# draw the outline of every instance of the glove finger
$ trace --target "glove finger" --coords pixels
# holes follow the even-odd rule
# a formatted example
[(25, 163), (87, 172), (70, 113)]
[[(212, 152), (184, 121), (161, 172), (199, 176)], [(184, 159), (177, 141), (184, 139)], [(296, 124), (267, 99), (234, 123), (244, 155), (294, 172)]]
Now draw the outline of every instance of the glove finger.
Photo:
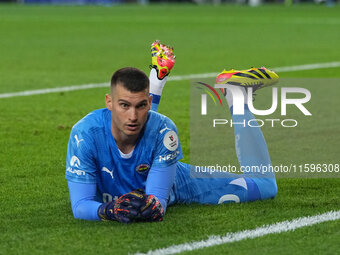
[(144, 200), (131, 200), (130, 202), (130, 206), (133, 208), (140, 209), (144, 204)]
[(120, 201), (119, 206), (122, 207), (128, 207), (130, 204), (130, 200), (128, 199), (124, 199)]
[(151, 220), (151, 221), (156, 222), (163, 221), (163, 216), (160, 214), (153, 216)]
[(144, 203), (144, 200), (128, 199), (124, 199), (123, 201), (119, 203), (119, 207), (122, 208), (126, 209), (128, 210), (132, 208), (139, 209), (141, 208)]
[(123, 215), (117, 215), (116, 218), (117, 221), (123, 223), (127, 224), (131, 222), (131, 219)]
[(135, 217), (138, 215), (138, 208), (136, 208), (130, 205), (130, 204), (127, 206), (121, 205), (119, 206), (119, 210), (118, 214), (124, 215), (128, 217), (130, 216)]
[(124, 197), (131, 199), (135, 199), (139, 200), (137, 199), (143, 200), (145, 195), (144, 191), (140, 190), (134, 190), (136, 191), (132, 191), (126, 194)]
[(151, 208), (155, 205), (156, 201), (152, 198), (150, 198), (146, 200), (146, 203), (144, 207), (142, 208), (141, 209), (142, 213), (143, 212), (149, 208)]
[(148, 206), (150, 207), (145, 208), (143, 212), (142, 210), (141, 216), (145, 218), (149, 218), (151, 217), (153, 212), (152, 211), (152, 206)]
[(145, 219), (150, 222), (158, 222), (163, 220), (163, 216), (162, 213), (158, 212), (160, 211), (156, 211), (152, 214), (148, 216), (150, 217), (146, 217)]
[(154, 209), (150, 218), (154, 220), (155, 220), (162, 217), (163, 215), (159, 209), (157, 208), (155, 211)]
[(145, 218), (145, 219), (149, 219), (153, 221), (156, 219), (161, 218), (163, 217), (163, 213), (157, 209), (152, 209), (152, 207), (147, 208), (144, 212), (142, 212), (141, 216)]
[(130, 208), (129, 211), (129, 213), (127, 213), (127, 217), (131, 218), (132, 217), (133, 218), (138, 216), (138, 211), (136, 209), (132, 208)]
[(121, 211), (119, 211), (117, 212), (116, 217), (120, 221), (124, 223), (128, 223), (132, 221), (130, 220), (136, 219), (138, 215), (138, 211), (135, 209), (131, 209), (127, 210), (125, 209)]
[(144, 199), (136, 198), (138, 199), (134, 198), (124, 198), (124, 200), (123, 198), (119, 204), (124, 206), (128, 206), (130, 205), (139, 207), (144, 201)]

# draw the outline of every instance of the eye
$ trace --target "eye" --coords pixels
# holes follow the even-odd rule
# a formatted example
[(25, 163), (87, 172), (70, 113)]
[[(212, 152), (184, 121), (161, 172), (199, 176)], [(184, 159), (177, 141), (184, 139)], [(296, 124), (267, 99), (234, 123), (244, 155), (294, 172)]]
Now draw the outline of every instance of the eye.
[(147, 105), (147, 103), (145, 102), (143, 103), (141, 103), (141, 104), (137, 106), (137, 108), (142, 109), (146, 107)]
[(120, 104), (121, 108), (126, 109), (127, 109), (129, 105), (125, 103), (122, 103)]

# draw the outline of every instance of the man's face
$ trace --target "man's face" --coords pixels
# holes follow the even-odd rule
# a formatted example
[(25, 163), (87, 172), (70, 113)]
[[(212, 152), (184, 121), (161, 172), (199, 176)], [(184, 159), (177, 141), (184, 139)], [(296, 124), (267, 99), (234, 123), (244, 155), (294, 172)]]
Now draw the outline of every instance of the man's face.
[(148, 89), (140, 92), (130, 92), (120, 84), (117, 84), (115, 88), (111, 91), (111, 95), (106, 95), (106, 104), (107, 108), (111, 111), (111, 120), (112, 118), (111, 126), (112, 132), (115, 139), (124, 139), (128, 138), (132, 136), (138, 136), (144, 125), (147, 119), (148, 113), (151, 106), (152, 98), (149, 94)]

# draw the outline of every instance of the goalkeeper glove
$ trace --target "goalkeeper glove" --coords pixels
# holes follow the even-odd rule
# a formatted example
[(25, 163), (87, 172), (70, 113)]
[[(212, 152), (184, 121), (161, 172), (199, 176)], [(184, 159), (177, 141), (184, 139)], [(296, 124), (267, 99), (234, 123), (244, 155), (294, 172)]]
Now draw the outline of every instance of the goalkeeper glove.
[(145, 207), (144, 205), (141, 209), (141, 213), (142, 219), (146, 221), (150, 221), (155, 222), (162, 221), (165, 213), (163, 208), (161, 204), (157, 198), (153, 195), (146, 195), (147, 197), (145, 201)]
[(124, 223), (130, 223), (133, 219), (137, 219), (139, 214), (139, 210), (145, 203), (145, 195), (144, 191), (138, 189), (123, 195), (114, 201), (109, 202), (103, 204), (99, 207), (98, 212), (99, 217), (103, 220), (113, 220)]

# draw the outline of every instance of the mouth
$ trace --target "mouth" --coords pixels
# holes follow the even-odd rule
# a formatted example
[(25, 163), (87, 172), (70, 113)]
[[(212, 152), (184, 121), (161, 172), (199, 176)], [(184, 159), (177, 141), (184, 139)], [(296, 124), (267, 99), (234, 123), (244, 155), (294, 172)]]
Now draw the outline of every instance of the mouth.
[(126, 126), (129, 131), (136, 131), (138, 129), (139, 125), (137, 124), (127, 124)]

